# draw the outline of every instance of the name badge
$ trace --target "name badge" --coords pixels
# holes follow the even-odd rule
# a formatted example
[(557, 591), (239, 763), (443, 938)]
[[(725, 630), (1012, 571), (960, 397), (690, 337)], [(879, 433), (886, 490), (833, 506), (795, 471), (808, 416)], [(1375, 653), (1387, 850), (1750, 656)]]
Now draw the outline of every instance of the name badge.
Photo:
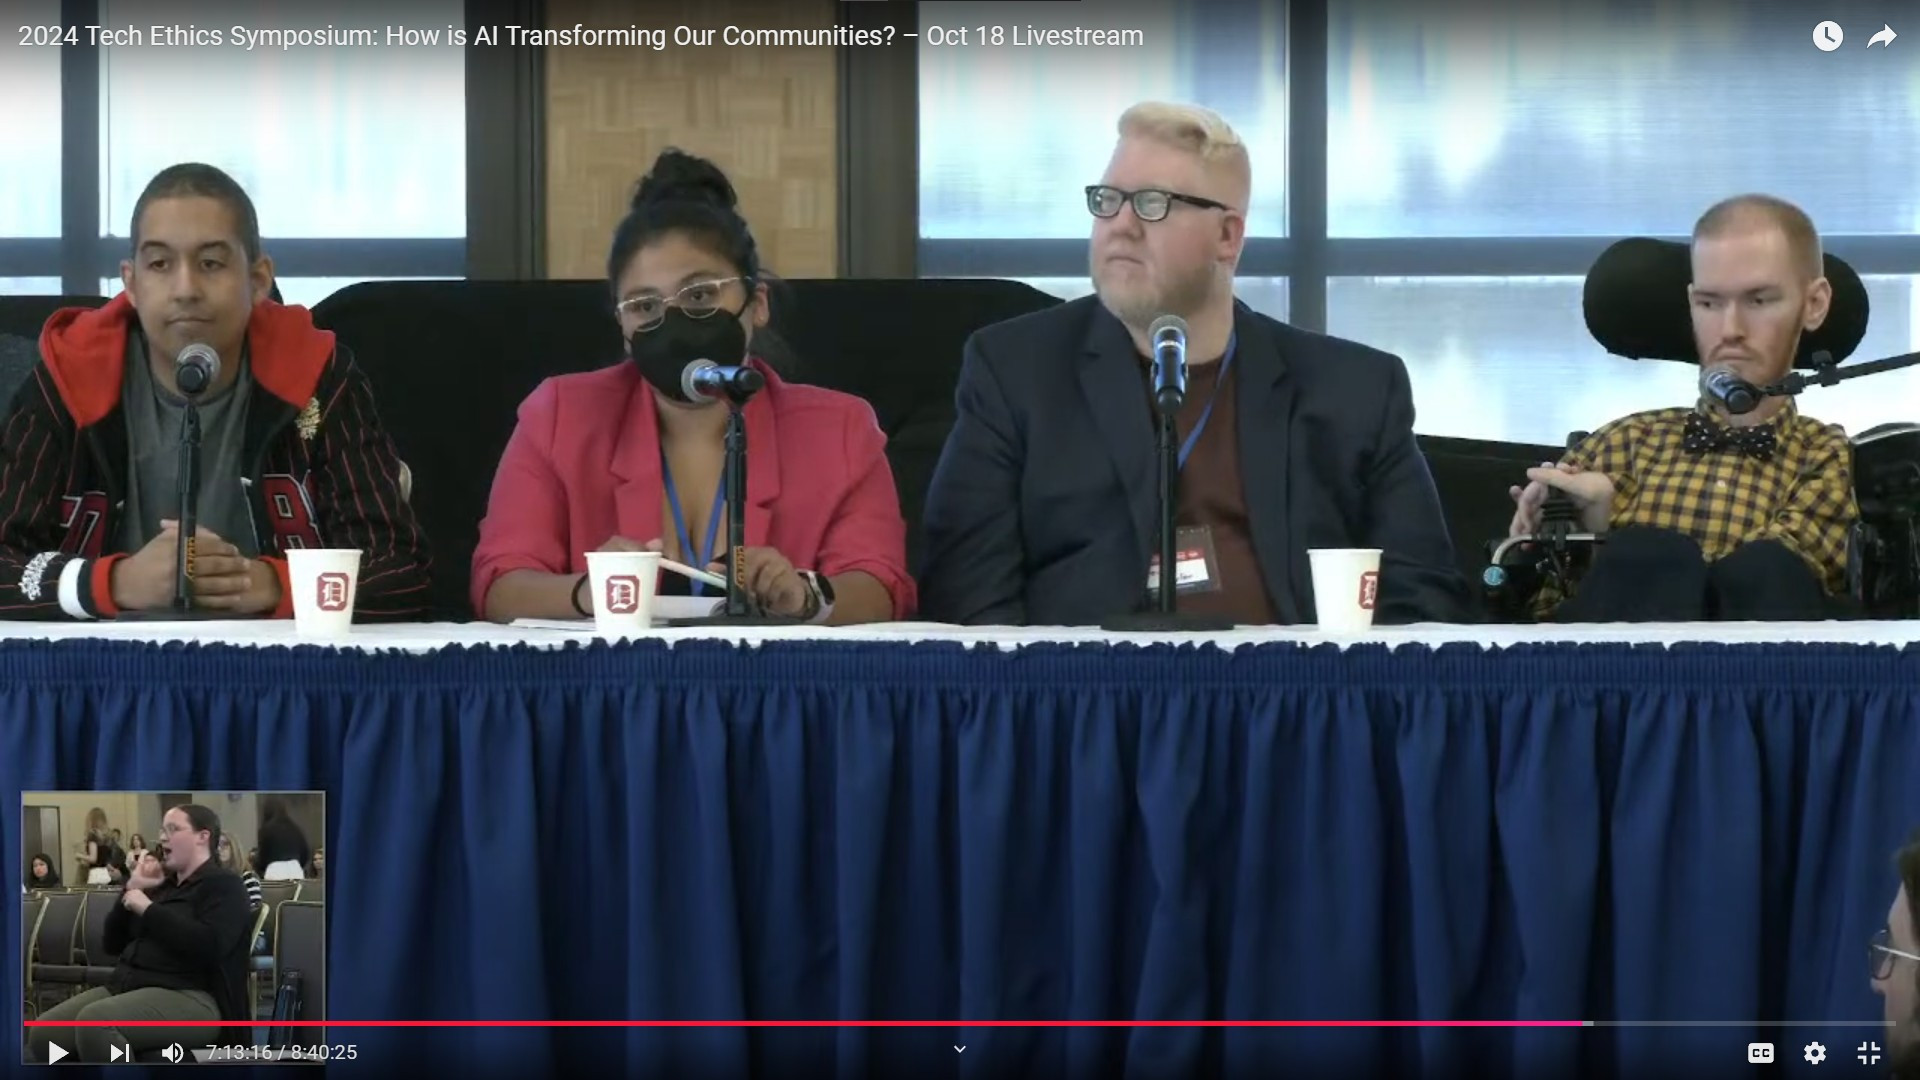
[[(1175, 590), (1177, 594), (1203, 593), (1218, 591), (1222, 588), (1214, 544), (1208, 526), (1179, 528), (1176, 533)], [(1150, 593), (1158, 591), (1160, 580), (1159, 554), (1155, 553), (1150, 560), (1147, 578), (1147, 588)]]

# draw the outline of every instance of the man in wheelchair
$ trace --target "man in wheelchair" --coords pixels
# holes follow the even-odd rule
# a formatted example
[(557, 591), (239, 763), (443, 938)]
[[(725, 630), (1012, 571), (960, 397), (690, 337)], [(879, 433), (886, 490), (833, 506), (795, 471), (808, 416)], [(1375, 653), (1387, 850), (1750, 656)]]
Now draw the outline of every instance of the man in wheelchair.
[(1510, 535), (1537, 536), (1550, 494), (1562, 493), (1577, 512), (1579, 526), (1599, 537), (1583, 575), (1550, 576), (1533, 603), (1535, 616), (1561, 622), (1740, 620), (1816, 620), (1833, 617), (1847, 584), (1849, 535), (1859, 517), (1851, 476), (1852, 449), (1843, 430), (1801, 415), (1790, 396), (1764, 396), (1747, 412), (1729, 410), (1727, 386), (1765, 387), (1786, 377), (1801, 352), (1802, 338), (1826, 321), (1833, 295), (1817, 231), (1801, 209), (1770, 196), (1744, 195), (1721, 202), (1702, 215), (1692, 234), (1689, 298), (1694, 349), (1701, 365), (1702, 396), (1696, 407), (1653, 410), (1617, 419), (1580, 440), (1560, 461), (1527, 470), (1527, 486), (1510, 489), (1517, 503)]

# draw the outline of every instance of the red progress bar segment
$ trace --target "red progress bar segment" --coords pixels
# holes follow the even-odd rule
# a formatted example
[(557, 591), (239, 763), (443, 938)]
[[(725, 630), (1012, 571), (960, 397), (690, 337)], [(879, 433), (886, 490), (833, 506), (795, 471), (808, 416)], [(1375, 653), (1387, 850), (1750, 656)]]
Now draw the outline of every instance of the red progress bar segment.
[[(1078, 1021), (1044, 1020), (942, 1021), (884, 1020), (844, 1021), (824, 1020), (333, 1020), (325, 1021), (280, 1021), (274, 1026), (327, 1028), (438, 1027), (534, 1028), (1053, 1028), (1501, 1028), (1590, 1026), (1591, 1022), (1578, 1020), (1524, 1021), (1376, 1021), (1342, 1020), (1163, 1021), (1141, 1020)], [(170, 1027), (204, 1027), (204, 1021), (53, 1021), (23, 1020), (24, 1027)]]

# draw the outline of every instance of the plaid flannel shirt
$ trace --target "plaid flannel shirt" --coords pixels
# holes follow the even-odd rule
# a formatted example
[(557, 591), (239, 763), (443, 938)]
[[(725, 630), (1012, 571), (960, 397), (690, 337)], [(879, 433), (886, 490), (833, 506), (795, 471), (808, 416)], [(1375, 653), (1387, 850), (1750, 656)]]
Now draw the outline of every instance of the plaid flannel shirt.
[[(1686, 421), (1695, 409), (1673, 408), (1636, 413), (1603, 426), (1567, 453), (1562, 461), (1610, 476), (1616, 489), (1609, 521), (1613, 529), (1638, 526), (1675, 531), (1693, 538), (1712, 562), (1751, 542), (1777, 540), (1806, 562), (1831, 596), (1845, 587), (1849, 534), (1859, 514), (1853, 491), (1851, 443), (1842, 428), (1801, 416), (1791, 400), (1771, 422), (1778, 443), (1772, 458), (1762, 461), (1727, 449), (1692, 453), (1682, 445)], [(1536, 599), (1535, 610), (1544, 614), (1560, 601), (1558, 591), (1549, 587)], [(1724, 427), (1724, 420), (1708, 411), (1708, 422)]]

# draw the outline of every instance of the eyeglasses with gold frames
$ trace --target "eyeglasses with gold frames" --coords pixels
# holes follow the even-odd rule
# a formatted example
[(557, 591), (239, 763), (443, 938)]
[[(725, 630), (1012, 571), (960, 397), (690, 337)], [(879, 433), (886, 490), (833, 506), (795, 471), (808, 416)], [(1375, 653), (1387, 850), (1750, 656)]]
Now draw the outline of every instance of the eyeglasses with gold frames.
[(616, 314), (635, 321), (637, 331), (651, 330), (662, 323), (669, 308), (677, 308), (690, 318), (704, 319), (722, 310), (721, 298), (728, 285), (748, 282), (744, 275), (692, 282), (669, 297), (650, 293), (628, 297), (615, 304)]

